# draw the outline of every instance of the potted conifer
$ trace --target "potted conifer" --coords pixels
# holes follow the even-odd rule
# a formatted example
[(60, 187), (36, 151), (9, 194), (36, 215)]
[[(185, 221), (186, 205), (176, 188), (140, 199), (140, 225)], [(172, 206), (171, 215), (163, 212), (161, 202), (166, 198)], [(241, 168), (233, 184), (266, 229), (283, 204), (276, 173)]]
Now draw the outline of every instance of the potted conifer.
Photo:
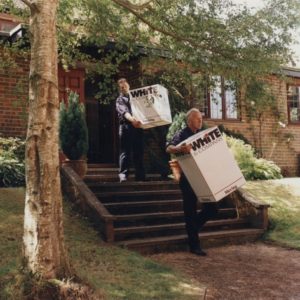
[(60, 109), (60, 122), (59, 131), (60, 147), (64, 154), (68, 159), (63, 162), (69, 165), (77, 172), (79, 176), (83, 178), (86, 173), (87, 167), (86, 157), (88, 149), (88, 131), (85, 116), (85, 108), (83, 104), (79, 102), (79, 95), (76, 93), (71, 91), (68, 97), (67, 103), (61, 102)]

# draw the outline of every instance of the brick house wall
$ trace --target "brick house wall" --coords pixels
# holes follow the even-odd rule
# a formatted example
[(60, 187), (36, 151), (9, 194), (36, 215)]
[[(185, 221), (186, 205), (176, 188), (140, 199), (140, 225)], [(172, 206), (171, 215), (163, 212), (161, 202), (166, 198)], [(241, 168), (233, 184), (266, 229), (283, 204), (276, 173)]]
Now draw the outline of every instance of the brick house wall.
[[(273, 93), (276, 96), (278, 108), (282, 116), (281, 121), (286, 124), (285, 128), (280, 127), (277, 120), (271, 113), (267, 114), (262, 127), (262, 151), (263, 157), (274, 161), (281, 167), (284, 175), (289, 176), (299, 175), (300, 132), (300, 124), (288, 123), (287, 94), (287, 82), (275, 76), (270, 76), (268, 79), (271, 84)], [(0, 68), (0, 134), (4, 136), (25, 136), (26, 132), (26, 105), (28, 97), (28, 85), (29, 63), (28, 57), (20, 57), (16, 57), (16, 63), (14, 67), (6, 68)], [(227, 128), (241, 133), (250, 141), (253, 146), (258, 147), (258, 133), (259, 123), (256, 121), (250, 121), (246, 113), (245, 108), (242, 102), (240, 116), (240, 120), (218, 120), (206, 119), (205, 122), (210, 126), (223, 124)], [(141, 71), (138, 62), (133, 62), (135, 68), (123, 66), (120, 71), (120, 77), (127, 77), (133, 88), (139, 86), (139, 75)], [(300, 78), (294, 77), (289, 77), (290, 81), (300, 85)], [(151, 141), (149, 145), (152, 149), (156, 147), (158, 152), (162, 150)], [(147, 152), (146, 157), (147, 164), (151, 166), (151, 160)], [(80, 82), (80, 90), (82, 90), (83, 76)], [(294, 136), (290, 141), (287, 136)], [(3, 58), (3, 52), (0, 52), (0, 57)], [(84, 100), (84, 94), (82, 96)]]
[[(274, 162), (281, 167), (282, 173), (286, 176), (295, 176), (299, 175), (299, 164), (300, 142), (300, 124), (288, 123), (287, 90), (287, 82), (275, 76), (271, 76), (267, 79), (271, 86), (272, 92), (276, 98), (278, 110), (281, 114), (281, 122), (287, 126), (283, 127), (279, 125), (278, 121), (271, 112), (267, 112), (262, 127), (262, 134), (261, 149), (263, 157)], [(210, 126), (223, 124), (227, 128), (236, 132), (242, 133), (250, 142), (254, 147), (259, 148), (258, 138), (259, 126), (259, 121), (251, 121), (248, 117), (242, 102), (241, 106), (240, 119), (238, 120), (212, 120), (206, 119), (205, 122)], [(300, 84), (300, 78), (289, 78), (289, 82)], [(292, 134), (293, 138), (289, 139)]]
[[(26, 133), (27, 113), (26, 109), (28, 100), (28, 85), (29, 63), (28, 57), (20, 56), (16, 56), (14, 65), (10, 65), (0, 68), (0, 134), (4, 136), (24, 136)], [(0, 50), (0, 55), (1, 59), (5, 59), (5, 53)]]
[[(23, 137), (26, 135), (27, 119), (27, 110), (29, 87), (29, 69), (30, 59), (28, 55), (19, 56), (15, 56), (12, 63), (7, 66), (0, 68), (0, 134), (3, 136), (8, 136)], [(66, 101), (68, 90), (72, 90), (78, 93), (81, 102), (84, 102), (84, 70), (80, 69), (72, 70), (69, 72), (64, 71), (61, 67), (58, 68), (59, 90), (59, 94), (60, 100), (64, 99)], [(5, 52), (0, 50), (0, 58), (4, 60), (6, 57)]]

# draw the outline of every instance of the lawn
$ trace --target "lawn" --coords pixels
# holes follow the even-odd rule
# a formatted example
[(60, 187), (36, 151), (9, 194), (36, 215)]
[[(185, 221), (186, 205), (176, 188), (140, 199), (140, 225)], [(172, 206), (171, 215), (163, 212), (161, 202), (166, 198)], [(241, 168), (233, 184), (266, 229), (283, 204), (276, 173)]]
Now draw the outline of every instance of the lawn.
[[(84, 281), (89, 282), (94, 289), (100, 290), (106, 295), (106, 299), (150, 299), (177, 299), (198, 299), (203, 292), (204, 288), (172, 268), (162, 264), (155, 262), (136, 253), (108, 245), (104, 243), (88, 221), (75, 212), (69, 203), (64, 203), (64, 218), (66, 243), (72, 263), (77, 273)], [(300, 178), (278, 180), (249, 182), (243, 187), (256, 198), (272, 206), (269, 210), (270, 224), (270, 229), (265, 236), (266, 240), (272, 241), (281, 245), (300, 249)], [(1, 188), (0, 193), (0, 299), (11, 299), (6, 295), (10, 293), (9, 286), (3, 287), (17, 272), (21, 264), (21, 248), (22, 244), (24, 188)]]
[[(84, 281), (89, 282), (94, 289), (100, 290), (106, 295), (106, 299), (187, 299), (199, 299), (199, 295), (203, 293), (203, 288), (180, 273), (175, 271), (171, 268), (155, 262), (136, 253), (132, 252), (105, 244), (100, 238), (89, 222), (74, 211), (72, 209), (69, 203), (65, 203), (65, 212), (64, 216), (66, 241), (72, 263), (77, 273)], [(22, 238), (24, 189), (20, 188), (2, 188), (0, 195), (0, 299), (11, 299), (6, 295), (10, 293), (9, 286), (4, 288), (5, 283), (8, 282), (17, 271), (20, 266)]]
[(286, 179), (263, 181), (257, 181), (247, 182), (247, 184), (243, 187), (256, 198), (265, 203), (270, 204), (269, 213), (270, 227), (265, 236), (266, 240), (272, 241), (284, 246), (300, 249), (300, 178), (284, 178)]

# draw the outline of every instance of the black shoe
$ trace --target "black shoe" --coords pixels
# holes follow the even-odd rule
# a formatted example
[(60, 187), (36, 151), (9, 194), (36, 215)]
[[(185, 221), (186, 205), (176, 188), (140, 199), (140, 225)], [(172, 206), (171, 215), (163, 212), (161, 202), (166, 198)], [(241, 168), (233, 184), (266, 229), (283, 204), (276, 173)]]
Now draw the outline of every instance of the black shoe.
[(190, 252), (196, 255), (201, 256), (207, 256), (207, 253), (205, 252), (201, 249), (193, 249), (191, 250), (190, 251)]

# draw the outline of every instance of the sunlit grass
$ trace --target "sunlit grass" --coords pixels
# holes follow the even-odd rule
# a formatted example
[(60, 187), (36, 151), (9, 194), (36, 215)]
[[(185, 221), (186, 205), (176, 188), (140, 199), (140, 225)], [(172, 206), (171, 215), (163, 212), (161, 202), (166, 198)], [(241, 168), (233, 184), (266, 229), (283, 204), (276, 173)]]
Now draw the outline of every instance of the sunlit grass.
[(286, 246), (300, 249), (300, 178), (288, 179), (264, 181), (259, 181), (247, 182), (247, 184), (243, 187), (256, 198), (263, 202), (272, 205), (269, 209), (270, 230), (266, 233), (266, 239)]
[[(65, 225), (65, 238), (72, 264), (78, 276), (94, 288), (103, 291), (107, 299), (148, 299), (188, 299), (198, 299), (203, 294), (204, 288), (166, 266), (159, 264), (136, 253), (108, 245), (102, 241), (96, 230), (94, 230), (88, 220), (73, 211), (69, 203), (65, 203), (64, 221)], [(16, 274), (20, 266), (21, 256), (23, 225), (24, 195), (24, 189), (0, 189), (0, 299), (12, 299), (8, 297), (12, 292), (11, 287), (5, 284)]]

